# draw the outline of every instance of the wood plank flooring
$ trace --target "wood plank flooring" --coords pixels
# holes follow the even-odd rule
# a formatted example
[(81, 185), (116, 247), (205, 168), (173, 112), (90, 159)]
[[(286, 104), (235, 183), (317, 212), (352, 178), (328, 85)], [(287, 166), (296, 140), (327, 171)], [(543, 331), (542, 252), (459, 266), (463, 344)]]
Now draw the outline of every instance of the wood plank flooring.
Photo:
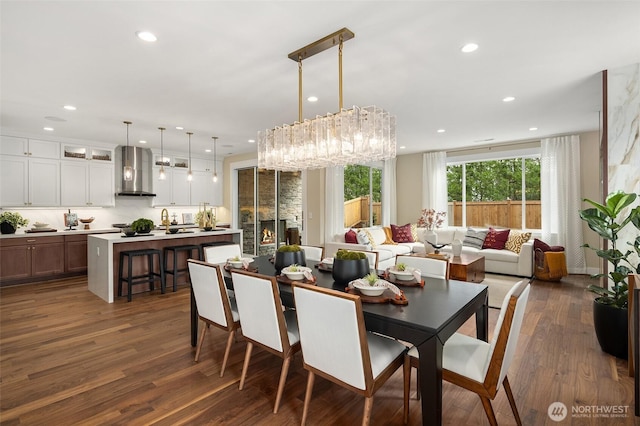
[[(217, 424), (240, 425), (294, 425), (300, 423), (307, 375), (298, 354), (291, 366), (279, 414), (271, 414), (282, 361), (262, 350), (255, 348), (244, 391), (238, 391), (245, 346), (242, 336), (234, 343), (224, 378), (218, 376), (227, 335), (213, 327), (208, 335), (198, 364), (193, 361), (195, 350), (190, 345), (189, 322), (189, 292), (187, 286), (161, 296), (158, 292), (135, 295), (131, 304), (124, 297), (109, 305), (87, 290), (86, 277), (81, 277), (0, 289), (0, 424), (5, 425), (194, 425)], [(558, 401), (568, 406), (569, 416), (562, 424), (591, 425), (632, 425), (640, 420), (633, 416), (633, 379), (626, 375), (626, 362), (602, 353), (597, 343), (592, 324), (592, 294), (584, 291), (589, 279), (584, 276), (571, 276), (558, 283), (534, 282), (515, 359), (511, 367), (509, 377), (524, 425), (556, 425), (546, 414), (550, 403)], [(309, 415), (311, 425), (350, 425), (360, 423), (364, 403), (362, 398), (324, 380), (317, 378)], [(488, 425), (478, 396), (444, 382), (443, 411), (445, 425)], [(373, 425), (402, 425), (402, 376), (399, 370), (376, 394), (372, 416)], [(621, 418), (571, 417), (572, 407), (604, 406), (626, 406), (627, 416)], [(493, 402), (499, 425), (516, 424), (502, 389)], [(415, 372), (412, 376), (411, 425), (421, 424), (420, 404), (415, 398)], [(475, 326), (472, 319), (460, 331), (474, 336)], [(495, 323), (498, 311), (490, 308), (490, 331)]]

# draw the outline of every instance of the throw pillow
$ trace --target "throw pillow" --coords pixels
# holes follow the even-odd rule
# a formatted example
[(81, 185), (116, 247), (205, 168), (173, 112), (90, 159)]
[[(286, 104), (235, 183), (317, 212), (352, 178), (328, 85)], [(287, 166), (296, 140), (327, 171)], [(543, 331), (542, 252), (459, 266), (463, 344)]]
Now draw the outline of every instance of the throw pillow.
[(531, 233), (529, 232), (511, 231), (507, 240), (505, 244), (505, 248), (515, 253), (520, 253), (522, 245), (530, 239)]
[(392, 235), (392, 239), (397, 243), (405, 243), (414, 242), (411, 231), (411, 224), (407, 224), (402, 226), (391, 225)]
[(359, 229), (357, 233), (359, 237), (358, 239), (360, 242), (360, 235), (364, 235), (365, 236), (361, 239), (364, 241), (368, 241), (363, 244), (367, 244), (372, 248), (376, 248), (377, 246), (375, 239), (371, 233), (366, 229)]
[(383, 244), (387, 244), (396, 245), (398, 244), (394, 241), (393, 240), (393, 236), (392, 231), (390, 227), (383, 227), (385, 234), (385, 240)]
[(490, 227), (488, 232), (485, 238), (482, 248), (485, 249), (495, 249), (500, 250), (504, 249), (507, 240), (509, 235), (510, 231), (509, 229), (501, 230), (497, 230), (491, 227)]
[(356, 232), (352, 229), (351, 229), (345, 233), (345, 243), (354, 244), (358, 244), (357, 236)]
[(481, 249), (488, 231), (482, 230), (473, 230), (472, 228), (468, 228), (463, 242), (463, 246), (472, 247), (472, 248)]
[(534, 250), (539, 250), (543, 252), (551, 251), (552, 252), (560, 252), (564, 251), (564, 247), (562, 246), (550, 246), (541, 240), (535, 238), (533, 248), (534, 246)]
[(411, 233), (413, 241), (415, 242), (419, 241), (418, 233), (417, 228), (417, 223), (413, 223), (415, 224), (411, 224)]

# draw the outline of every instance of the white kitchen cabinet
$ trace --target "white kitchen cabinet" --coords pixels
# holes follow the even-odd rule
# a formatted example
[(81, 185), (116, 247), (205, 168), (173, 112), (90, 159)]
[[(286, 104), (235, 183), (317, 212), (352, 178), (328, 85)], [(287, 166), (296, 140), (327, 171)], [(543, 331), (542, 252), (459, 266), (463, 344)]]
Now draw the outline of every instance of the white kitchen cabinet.
[(188, 170), (183, 168), (168, 167), (164, 167), (166, 176), (165, 180), (158, 180), (159, 171), (159, 167), (153, 166), (153, 191), (156, 195), (153, 201), (153, 206), (170, 206), (177, 205), (186, 206), (190, 205), (190, 185), (187, 179)]
[(65, 207), (76, 206), (115, 206), (114, 185), (114, 165), (109, 163), (105, 164), (92, 161), (61, 161), (61, 205)]
[(46, 207), (60, 205), (60, 175), (59, 160), (54, 160), (43, 158), (32, 158), (24, 156), (1, 155), (0, 160), (0, 206), (7, 207), (41, 206)]
[(212, 206), (222, 206), (222, 176), (219, 172), (217, 182), (213, 182), (212, 177), (212, 172), (198, 171), (193, 171), (193, 179), (191, 183), (191, 205), (196, 206), (203, 202), (205, 202)]
[(0, 141), (0, 154), (5, 155), (25, 156), (32, 157), (55, 159), (59, 159), (59, 148), (60, 144), (56, 142), (31, 139), (2, 135)]

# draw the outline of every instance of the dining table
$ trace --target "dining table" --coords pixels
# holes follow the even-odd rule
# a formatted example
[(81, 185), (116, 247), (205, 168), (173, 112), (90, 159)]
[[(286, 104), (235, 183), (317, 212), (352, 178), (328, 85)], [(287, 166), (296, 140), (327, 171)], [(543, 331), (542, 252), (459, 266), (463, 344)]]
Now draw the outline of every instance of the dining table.
[[(443, 348), (448, 338), (475, 314), (476, 330), (477, 339), (488, 340), (488, 287), (482, 284), (451, 280), (423, 277), (424, 285), (397, 286), (403, 291), (408, 303), (404, 305), (389, 303), (362, 303), (366, 329), (413, 344), (419, 352), (419, 382), (421, 395), (422, 425), (438, 425), (442, 423), (442, 370)], [(345, 286), (334, 282), (331, 272), (317, 267), (319, 262), (307, 261), (307, 266), (313, 269), (313, 274), (316, 278), (315, 285), (340, 291), (345, 291)], [(258, 273), (269, 276), (276, 276), (276, 271), (268, 256), (258, 256), (250, 265), (251, 269), (257, 269)], [(193, 293), (191, 293), (191, 346), (197, 346), (198, 316)], [(292, 285), (279, 281), (280, 296), (284, 306), (294, 308)], [(229, 272), (223, 271), (228, 288), (233, 286)]]

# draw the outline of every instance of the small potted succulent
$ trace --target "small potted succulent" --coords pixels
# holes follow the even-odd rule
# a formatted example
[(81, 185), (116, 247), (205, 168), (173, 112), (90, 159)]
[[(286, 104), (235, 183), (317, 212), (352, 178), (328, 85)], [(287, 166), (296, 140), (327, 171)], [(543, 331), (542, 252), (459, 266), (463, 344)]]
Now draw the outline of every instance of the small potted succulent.
[(280, 274), (283, 268), (294, 264), (302, 266), (306, 266), (305, 254), (301, 247), (297, 245), (283, 245), (278, 248), (275, 254), (274, 266), (276, 270), (277, 274)]
[(19, 227), (25, 226), (29, 223), (28, 219), (23, 218), (20, 213), (14, 212), (9, 212), (7, 211), (0, 214), (0, 232), (3, 234), (14, 234)]
[(132, 230), (140, 234), (150, 233), (154, 226), (154, 222), (150, 219), (143, 218), (139, 218), (132, 222), (131, 227)]
[(363, 252), (340, 249), (335, 254), (333, 263), (332, 274), (334, 281), (338, 284), (345, 285), (352, 281), (363, 277), (370, 273), (370, 267), (367, 256)]

